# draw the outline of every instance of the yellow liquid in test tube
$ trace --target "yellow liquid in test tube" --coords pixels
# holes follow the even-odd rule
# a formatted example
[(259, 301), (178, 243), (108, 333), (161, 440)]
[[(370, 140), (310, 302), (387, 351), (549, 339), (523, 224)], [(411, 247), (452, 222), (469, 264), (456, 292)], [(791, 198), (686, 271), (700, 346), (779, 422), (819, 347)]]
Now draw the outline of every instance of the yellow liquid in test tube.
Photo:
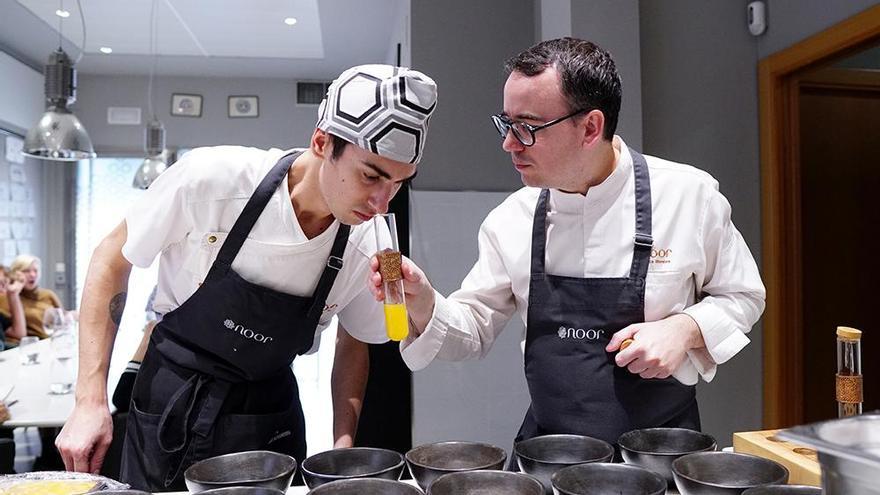
[(408, 317), (405, 304), (385, 304), (384, 309), (387, 334), (390, 339), (394, 341), (400, 341), (406, 338), (408, 334)]

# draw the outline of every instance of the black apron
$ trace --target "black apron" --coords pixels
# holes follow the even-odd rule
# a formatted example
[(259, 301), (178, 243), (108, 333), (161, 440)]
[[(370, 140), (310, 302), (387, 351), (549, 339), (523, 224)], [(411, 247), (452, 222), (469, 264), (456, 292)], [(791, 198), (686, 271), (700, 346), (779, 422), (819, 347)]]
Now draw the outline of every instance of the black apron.
[(306, 453), (304, 420), (295, 377), (289, 367), (295, 357), (311, 348), (327, 296), (340, 269), (350, 227), (340, 224), (327, 264), (311, 298), (282, 293), (247, 281), (231, 269), (233, 261), (266, 205), (284, 179), (298, 154), (284, 156), (259, 184), (230, 231), (204, 281), (192, 296), (162, 319), (153, 332), (146, 355), (135, 382), (123, 449), (120, 479), (138, 489), (157, 492), (186, 490), (182, 474), (189, 465), (204, 458), (240, 451), (263, 449), (289, 454), (301, 462)]
[(605, 347), (614, 333), (632, 324), (644, 322), (645, 284), (653, 241), (652, 237), (650, 177), (644, 157), (631, 149), (635, 177), (636, 225), (632, 266), (628, 276), (621, 278), (583, 278), (550, 275), (545, 272), (547, 190), (542, 190), (536, 207), (533, 226), (531, 272), (524, 363), (531, 402), (516, 441), (540, 435), (562, 433), (586, 435), (604, 440), (614, 445), (622, 433), (638, 428), (667, 426), (700, 429), (695, 387), (683, 385), (675, 379), (644, 379), (615, 364), (615, 353), (606, 353)]

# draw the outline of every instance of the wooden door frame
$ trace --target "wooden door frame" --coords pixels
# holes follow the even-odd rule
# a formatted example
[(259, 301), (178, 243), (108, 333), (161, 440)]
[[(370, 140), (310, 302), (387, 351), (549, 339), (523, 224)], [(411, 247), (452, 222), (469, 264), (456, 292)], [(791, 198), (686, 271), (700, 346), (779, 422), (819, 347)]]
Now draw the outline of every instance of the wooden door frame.
[(776, 428), (803, 423), (803, 389), (801, 273), (802, 269), (801, 259), (800, 182), (798, 112), (798, 76), (805, 71), (846, 54), (855, 52), (869, 43), (880, 40), (880, 4), (847, 19), (824, 31), (760, 61), (758, 71), (762, 205), (762, 260), (763, 278), (767, 291), (766, 308), (763, 318), (763, 363), (764, 367), (763, 420), (764, 428)]

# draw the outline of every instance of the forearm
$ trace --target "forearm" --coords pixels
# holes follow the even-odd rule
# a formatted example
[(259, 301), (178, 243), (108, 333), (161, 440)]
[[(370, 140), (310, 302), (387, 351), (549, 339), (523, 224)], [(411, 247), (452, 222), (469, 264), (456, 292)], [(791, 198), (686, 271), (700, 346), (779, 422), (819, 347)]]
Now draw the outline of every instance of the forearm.
[(6, 331), (6, 336), (18, 339), (25, 337), (27, 333), (24, 310), (18, 293), (6, 293), (10, 311), (12, 324)]
[(334, 447), (349, 447), (353, 445), (357, 429), (358, 421), (362, 407), (369, 371), (369, 350), (367, 344), (352, 338), (343, 327), (338, 326), (335, 355), (331, 379), (331, 391), (334, 415), (333, 427)]
[(121, 248), (125, 240), (125, 227), (123, 222), (98, 246), (93, 254), (86, 277), (80, 316), (80, 331), (79, 366), (76, 395), (77, 402), (107, 405), (107, 379), (110, 357), (125, 303), (127, 287), (131, 266), (121, 253)]

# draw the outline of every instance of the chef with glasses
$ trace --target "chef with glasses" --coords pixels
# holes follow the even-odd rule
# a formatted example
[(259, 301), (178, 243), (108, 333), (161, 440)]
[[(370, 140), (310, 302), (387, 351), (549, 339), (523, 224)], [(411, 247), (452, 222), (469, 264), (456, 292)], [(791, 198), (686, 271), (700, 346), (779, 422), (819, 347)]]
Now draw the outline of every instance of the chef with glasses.
[[(502, 113), (491, 118), (525, 187), (512, 194), (485, 218), (478, 236), (479, 258), (459, 289), (447, 298), (434, 291), (423, 271), (410, 261), (404, 263), (405, 289), (412, 329), (401, 354), (412, 369), (421, 369), (436, 359), (456, 361), (484, 357), (514, 314), (527, 324), (522, 339), (525, 372), (531, 400), (517, 440), (544, 434), (566, 433), (587, 435), (615, 443), (622, 432), (645, 427), (701, 428), (695, 390), (699, 377), (712, 381), (718, 365), (729, 360), (749, 343), (747, 335), (764, 310), (765, 291), (755, 262), (745, 242), (731, 220), (731, 208), (713, 177), (694, 167), (640, 154), (615, 134), (623, 91), (613, 60), (605, 50), (588, 41), (566, 38), (543, 42), (508, 60)], [(376, 298), (381, 299), (381, 276), (374, 264), (370, 286)]]

